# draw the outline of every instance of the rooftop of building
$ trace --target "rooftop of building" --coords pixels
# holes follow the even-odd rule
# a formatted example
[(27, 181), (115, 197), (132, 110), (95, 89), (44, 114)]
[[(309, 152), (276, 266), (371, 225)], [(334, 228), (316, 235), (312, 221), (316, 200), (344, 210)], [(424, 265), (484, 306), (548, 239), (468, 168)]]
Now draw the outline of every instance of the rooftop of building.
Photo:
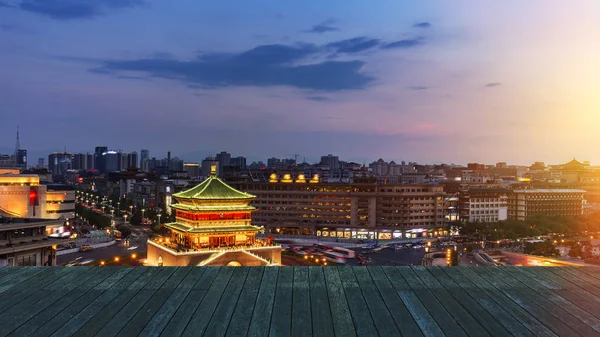
[(586, 191), (585, 190), (573, 189), (522, 189), (520, 190), (513, 190), (514, 193), (586, 193)]
[(383, 267), (0, 267), (0, 282), (3, 299), (0, 308), (5, 319), (0, 327), (0, 335), (44, 335), (71, 336), (76, 334), (133, 336), (140, 335), (207, 335), (257, 336), (276, 335), (369, 336), (441, 336), (445, 335), (466, 336), (512, 335), (535, 336), (557, 336), (596, 335), (600, 333), (597, 304), (600, 299), (600, 267), (394, 267)]
[(217, 177), (214, 170), (210, 177), (209, 177), (201, 183), (190, 189), (174, 194), (173, 197), (183, 199), (210, 200), (247, 200), (255, 198), (254, 195), (237, 190), (227, 184)]

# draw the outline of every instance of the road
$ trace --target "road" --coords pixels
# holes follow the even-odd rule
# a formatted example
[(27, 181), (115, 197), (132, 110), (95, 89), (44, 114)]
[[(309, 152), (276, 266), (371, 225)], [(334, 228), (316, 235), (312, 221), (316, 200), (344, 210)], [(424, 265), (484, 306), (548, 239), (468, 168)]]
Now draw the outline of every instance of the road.
[[(423, 248), (419, 249), (400, 250), (396, 251), (387, 248), (370, 254), (364, 254), (365, 249), (363, 248), (354, 249), (357, 253), (371, 259), (370, 265), (385, 266), (399, 266), (420, 265), (422, 259), (425, 253)], [(359, 260), (357, 259), (347, 259), (347, 265), (357, 265)]]
[(103, 261), (107, 261), (113, 259), (117, 256), (126, 256), (134, 253), (137, 254), (138, 258), (143, 258), (146, 256), (147, 248), (147, 237), (140, 235), (139, 240), (133, 239), (129, 240), (129, 245), (124, 241), (119, 241), (114, 245), (101, 248), (96, 248), (90, 251), (84, 252), (79, 252), (57, 256), (57, 265), (60, 265), (68, 263), (80, 257), (81, 257), (80, 261), (92, 259), (96, 262)]

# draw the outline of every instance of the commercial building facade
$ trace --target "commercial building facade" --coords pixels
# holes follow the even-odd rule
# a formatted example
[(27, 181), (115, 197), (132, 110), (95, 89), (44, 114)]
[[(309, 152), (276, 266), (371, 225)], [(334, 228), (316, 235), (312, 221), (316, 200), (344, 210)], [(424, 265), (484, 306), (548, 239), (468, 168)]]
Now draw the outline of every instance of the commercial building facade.
[(65, 240), (56, 240), (48, 239), (47, 234), (47, 228), (60, 226), (63, 222), (59, 220), (43, 221), (28, 219), (11, 220), (10, 222), (5, 218), (0, 217), (0, 266), (52, 266), (56, 265), (56, 247), (57, 243), (65, 243)]
[(527, 189), (523, 190), (514, 190), (509, 194), (508, 203), (508, 216), (510, 219), (523, 220), (533, 216), (578, 216), (583, 215), (585, 190), (571, 189)]
[(508, 216), (508, 195), (511, 191), (504, 189), (468, 189), (468, 190), (461, 192), (459, 198), (459, 206), (460, 218), (466, 222), (495, 222), (507, 220)]
[(302, 175), (294, 178), (288, 175), (281, 177), (271, 177), (270, 182), (240, 182), (231, 184), (238, 189), (257, 196), (252, 205), (258, 209), (253, 215), (254, 221), (257, 225), (265, 227), (267, 233), (280, 234), (312, 235), (345, 238), (376, 239), (408, 238), (426, 236), (440, 236), (449, 234), (442, 229), (445, 223), (444, 196), (443, 187), (438, 185), (382, 185), (374, 184), (318, 183), (313, 176), (312, 183)]

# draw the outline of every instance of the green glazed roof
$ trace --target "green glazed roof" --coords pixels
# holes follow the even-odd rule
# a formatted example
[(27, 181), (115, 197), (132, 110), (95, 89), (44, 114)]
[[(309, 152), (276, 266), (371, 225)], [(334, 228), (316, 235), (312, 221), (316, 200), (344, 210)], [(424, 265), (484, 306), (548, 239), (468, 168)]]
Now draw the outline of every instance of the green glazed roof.
[(171, 207), (177, 209), (184, 210), (201, 211), (210, 212), (215, 211), (213, 212), (224, 211), (252, 211), (256, 209), (255, 207), (251, 206), (195, 206), (180, 204), (172, 204)]
[(244, 199), (246, 200), (255, 198), (255, 196), (244, 192), (239, 191), (233, 188), (214, 175), (213, 175), (204, 181), (196, 186), (190, 189), (174, 194), (172, 195), (176, 198), (211, 200), (227, 200)]
[(259, 231), (263, 228), (256, 226), (239, 226), (217, 227), (200, 227), (196, 228), (180, 223), (174, 222), (172, 223), (168, 223), (164, 224), (165, 227), (185, 232), (194, 233), (220, 233), (227, 232), (250, 231)]

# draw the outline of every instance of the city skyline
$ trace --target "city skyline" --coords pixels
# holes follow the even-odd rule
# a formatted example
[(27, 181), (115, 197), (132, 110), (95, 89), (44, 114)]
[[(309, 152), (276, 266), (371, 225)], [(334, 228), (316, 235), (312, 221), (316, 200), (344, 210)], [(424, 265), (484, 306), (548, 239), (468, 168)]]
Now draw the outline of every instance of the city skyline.
[(210, 152), (226, 151), (258, 161), (271, 157), (284, 158), (296, 153), (313, 161), (329, 152), (347, 161), (370, 162), (379, 158), (430, 163), (506, 162), (528, 166), (535, 161), (564, 164), (573, 158), (600, 163), (590, 145), (600, 141), (596, 131), (600, 101), (595, 97), (600, 85), (600, 68), (596, 61), (600, 55), (599, 3), (591, 0), (568, 4), (556, 1), (521, 4), (482, 2), (454, 2), (450, 4), (405, 4), (389, 1), (374, 7), (362, 2), (340, 2), (288, 4), (262, 2), (231, 7), (221, 3), (180, 2), (176, 7), (154, 1), (128, 1), (120, 4), (105, 0), (78, 6), (74, 1), (0, 0), (1, 61), (5, 64), (0, 82), (0, 111), (4, 125), (0, 133), (0, 153), (12, 153), (17, 124), (21, 126), (21, 146), (29, 151), (29, 164), (53, 151), (91, 152), (95, 146), (110, 143), (134, 152), (147, 147), (157, 159), (168, 151), (188, 161), (199, 161)]

